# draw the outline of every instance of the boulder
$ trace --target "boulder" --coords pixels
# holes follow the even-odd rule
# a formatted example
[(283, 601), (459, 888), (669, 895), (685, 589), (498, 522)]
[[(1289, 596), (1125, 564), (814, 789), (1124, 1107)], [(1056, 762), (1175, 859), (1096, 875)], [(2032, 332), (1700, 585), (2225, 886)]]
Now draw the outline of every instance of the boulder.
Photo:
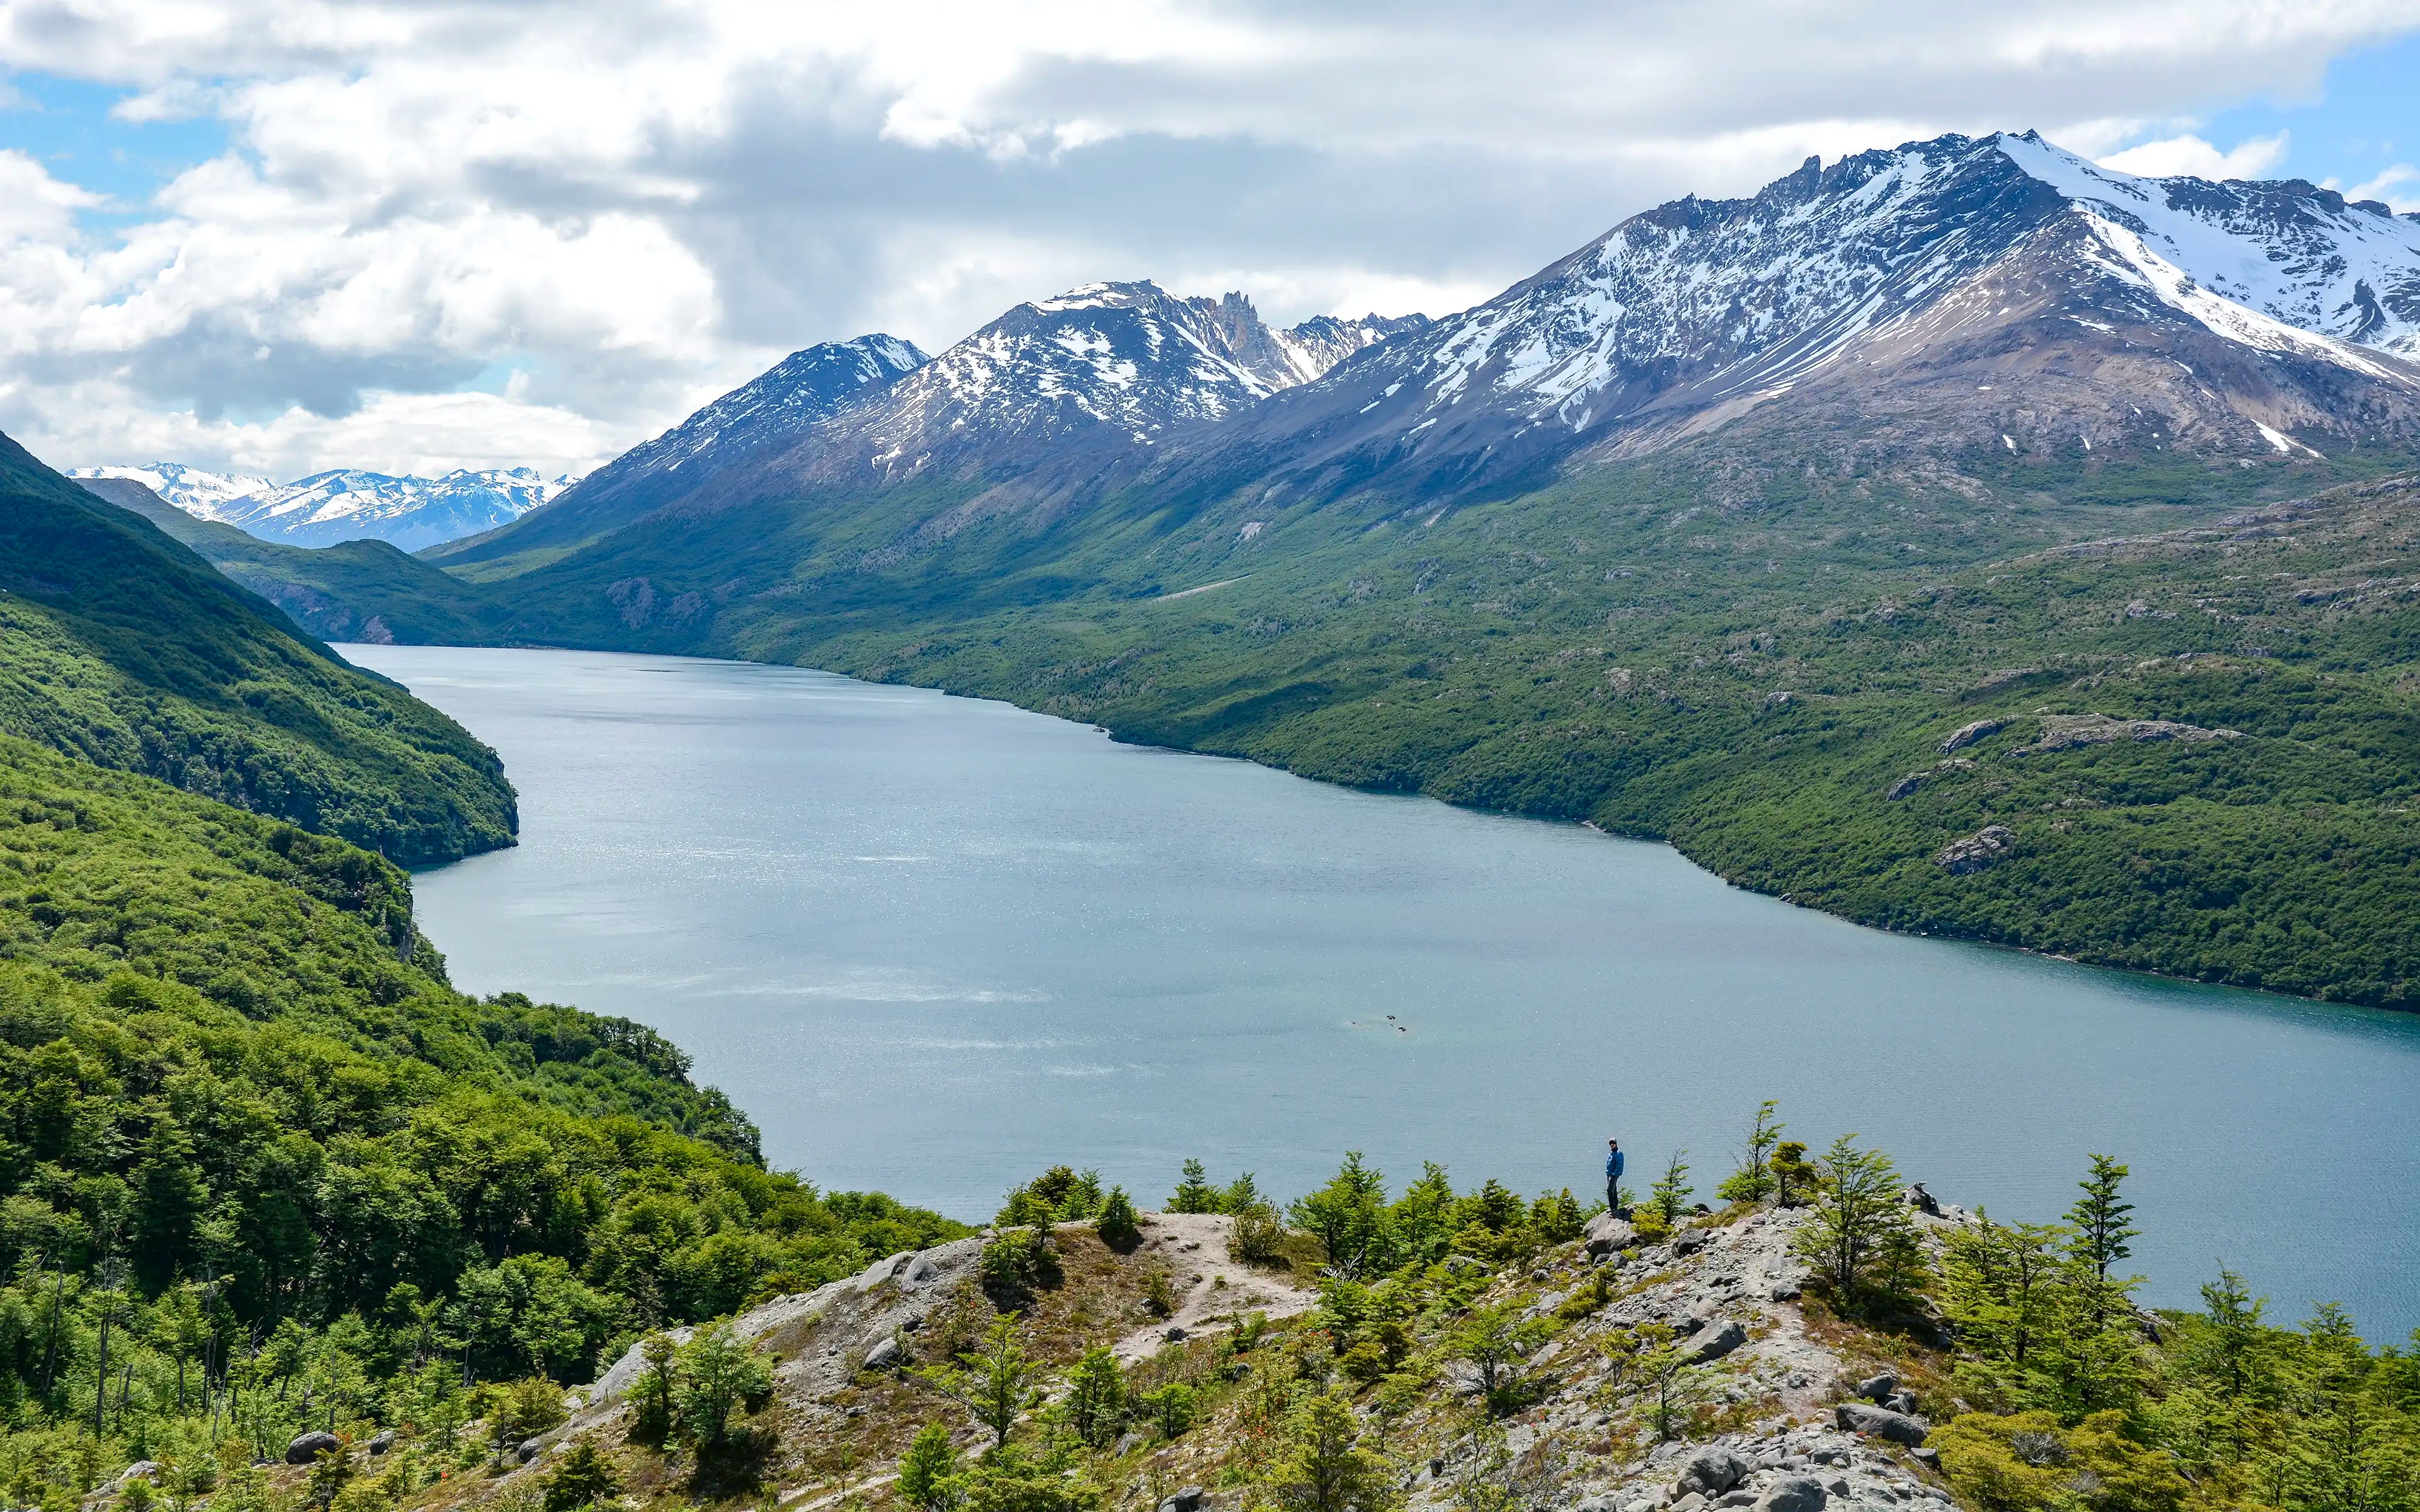
[(1813, 1476), (1798, 1475), (1785, 1478), (1769, 1487), (1754, 1504), (1756, 1512), (1822, 1512), (1828, 1501), (1828, 1493), (1823, 1484)]
[(1842, 1429), (1868, 1435), (1911, 1447), (1922, 1444), (1930, 1431), (1924, 1423), (1906, 1414), (1861, 1402), (1841, 1403), (1836, 1410), (1836, 1424)]
[(1912, 1393), (1903, 1389), (1891, 1393), (1881, 1404), (1890, 1410), (1910, 1416), (1916, 1416), (1918, 1409), (1917, 1400)]
[(1717, 1446), (1700, 1450), (1686, 1462), (1675, 1486), (1675, 1497), (1694, 1492), (1713, 1497), (1730, 1491), (1750, 1474), (1753, 1468), (1746, 1459), (1731, 1450)]
[(868, 1371), (878, 1371), (890, 1369), (903, 1363), (907, 1353), (895, 1336), (885, 1335), (873, 1344), (864, 1355), (862, 1368)]
[(369, 1453), (373, 1455), (383, 1455), (393, 1447), (396, 1435), (395, 1429), (389, 1428), (380, 1431), (370, 1440), (367, 1446)]
[(1672, 1241), (1672, 1251), (1677, 1256), (1690, 1256), (1701, 1250), (1710, 1242), (1711, 1236), (1701, 1229), (1688, 1229), (1680, 1234)]
[(118, 1491), (135, 1480), (156, 1482), (161, 1467), (157, 1462), (146, 1459), (136, 1461), (129, 1466), (103, 1488), (105, 1491)]
[(1770, 1300), (1776, 1302), (1797, 1301), (1802, 1295), (1802, 1284), (1795, 1280), (1785, 1278), (1775, 1282), (1770, 1290)]
[(1911, 1185), (1903, 1194), (1903, 1198), (1909, 1206), (1934, 1217), (1944, 1216), (1941, 1203), (1926, 1188), (1925, 1183), (1918, 1181)]
[(1686, 1353), (1691, 1363), (1703, 1364), (1722, 1358), (1747, 1342), (1747, 1334), (1743, 1324), (1732, 1319), (1719, 1319), (1696, 1334)]
[(1828, 1501), (1828, 1493), (1823, 1484), (1812, 1476), (1797, 1475), (1785, 1478), (1770, 1486), (1754, 1504), (1756, 1512), (1822, 1512)]
[(1895, 1374), (1885, 1372), (1860, 1381), (1855, 1385), (1854, 1396), (1876, 1403), (1883, 1403), (1899, 1389), (1899, 1381)]
[(517, 1452), (520, 1461), (525, 1465), (534, 1461), (543, 1452), (544, 1445), (541, 1440), (534, 1438), (522, 1441), (520, 1444)]
[(1696, 1492), (1691, 1492), (1680, 1497), (1669, 1504), (1669, 1512), (1699, 1512), (1710, 1504), (1707, 1498)]
[(1157, 1512), (1199, 1512), (1206, 1499), (1206, 1490), (1199, 1486), (1191, 1486), (1183, 1489), (1157, 1503)]
[(299, 1435), (290, 1441), (286, 1451), (286, 1462), (290, 1465), (305, 1465), (313, 1463), (322, 1452), (342, 1450), (342, 1441), (333, 1432), (316, 1430)]
[(1587, 1252), (1593, 1255), (1605, 1255), (1627, 1248), (1636, 1243), (1637, 1237), (1634, 1226), (1607, 1212), (1601, 1213), (1591, 1220), (1584, 1232)]
[(1937, 1450), (1928, 1447), (1918, 1447), (1911, 1450), (1911, 1457), (1920, 1465), (1929, 1470), (1939, 1472), (1941, 1465), (1940, 1456)]
[(2007, 724), (2004, 719), (1991, 718), (1972, 722), (1964, 726), (1941, 742), (1938, 748), (1944, 754), (1948, 754), (1997, 733)]
[(1162, 1336), (1164, 1343), (1182, 1343), (1188, 1335), (1187, 1330), (1182, 1327), (1171, 1326), (1164, 1331)]
[(1935, 855), (1934, 862), (1955, 875), (1968, 875), (1986, 870), (1999, 862), (2014, 850), (2016, 838), (2009, 828), (1997, 825), (1986, 826), (1975, 835), (1953, 841)]

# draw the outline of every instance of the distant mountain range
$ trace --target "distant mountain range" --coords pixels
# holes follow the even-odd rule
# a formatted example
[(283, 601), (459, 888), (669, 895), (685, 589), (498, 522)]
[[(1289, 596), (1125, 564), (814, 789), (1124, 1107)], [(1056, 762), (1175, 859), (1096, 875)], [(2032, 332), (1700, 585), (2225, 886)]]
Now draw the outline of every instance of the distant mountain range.
[(532, 469), (457, 471), (439, 478), (390, 475), (360, 470), (333, 470), (279, 486), (264, 478), (216, 473), (171, 462), (71, 469), (66, 474), (78, 479), (121, 478), (137, 482), (197, 518), (232, 525), (262, 540), (301, 547), (319, 547), (358, 539), (380, 539), (411, 551), (507, 524), (570, 487), (570, 477), (544, 478)]

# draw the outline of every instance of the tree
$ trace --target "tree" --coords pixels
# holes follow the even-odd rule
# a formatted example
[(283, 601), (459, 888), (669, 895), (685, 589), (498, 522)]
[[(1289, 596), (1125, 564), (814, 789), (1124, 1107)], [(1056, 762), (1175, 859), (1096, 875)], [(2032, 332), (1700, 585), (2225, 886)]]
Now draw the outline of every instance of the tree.
[(1340, 1389), (1311, 1395), (1295, 1412), (1290, 1427), (1289, 1452), (1271, 1475), (1272, 1498), (1289, 1512), (1381, 1512), (1394, 1501), (1386, 1464), (1378, 1455), (1359, 1447), (1358, 1425), (1348, 1396)]
[(1717, 1196), (1730, 1202), (1759, 1203), (1775, 1195), (1776, 1178), (1772, 1166), (1773, 1152), (1786, 1125), (1775, 1118), (1778, 1103), (1767, 1099), (1759, 1105), (1739, 1167), (1717, 1187)]
[(349, 1446), (341, 1443), (336, 1447), (318, 1451), (313, 1461), (307, 1482), (307, 1493), (311, 1502), (325, 1512), (334, 1499), (352, 1479), (355, 1472), (349, 1454)]
[(730, 1417), (747, 1400), (770, 1389), (770, 1367), (745, 1343), (737, 1338), (726, 1324), (704, 1329), (678, 1351), (680, 1425), (687, 1437), (702, 1446), (719, 1446), (727, 1437)]
[(1649, 1205), (1657, 1211), (1668, 1228), (1677, 1224), (1688, 1206), (1688, 1199), (1694, 1191), (1686, 1180), (1690, 1167), (1685, 1162), (1686, 1149), (1680, 1149), (1673, 1153), (1665, 1171), (1652, 1185)]
[(1854, 1308), (1869, 1299), (1875, 1264), (1896, 1231), (1911, 1226), (1894, 1164), (1882, 1150), (1858, 1149), (1854, 1133), (1837, 1139), (1820, 1164), (1811, 1219), (1801, 1227), (1795, 1243), (1800, 1253), (1814, 1265), (1840, 1305)]
[(1776, 1145), (1770, 1163), (1770, 1169), (1775, 1180), (1774, 1196), (1776, 1207), (1788, 1208), (1800, 1205), (1813, 1189), (1818, 1180), (1817, 1170), (1806, 1158), (1806, 1144), (1796, 1141), (1782, 1141)]
[(1581, 1207), (1567, 1187), (1557, 1193), (1542, 1194), (1531, 1207), (1529, 1222), (1541, 1242), (1549, 1245), (1562, 1243), (1578, 1237), (1584, 1230), (1585, 1225)]
[(1182, 1179), (1166, 1205), (1166, 1211), (1172, 1213), (1195, 1214), (1215, 1213), (1221, 1211), (1219, 1189), (1208, 1183), (1205, 1165), (1201, 1160), (1189, 1158), (1184, 1162)]
[(1137, 1212), (1122, 1186), (1113, 1186), (1105, 1197), (1095, 1225), (1097, 1233), (1105, 1245), (1120, 1254), (1129, 1252), (1140, 1243), (1141, 1236)]
[(647, 1335), (639, 1344), (644, 1367), (631, 1387), (639, 1437), (644, 1441), (659, 1443), (673, 1431), (676, 1409), (678, 1383), (675, 1342), (668, 1335), (659, 1332)]
[(2103, 1154), (2090, 1154), (2090, 1173), (2079, 1184), (2083, 1195), (2066, 1215), (2073, 1232), (2072, 1253), (2079, 1261), (2090, 1265), (2099, 1280), (2106, 1283), (2112, 1264), (2132, 1255), (2129, 1242), (2139, 1233), (2129, 1220), (2133, 1205), (2121, 1199), (2119, 1189), (2130, 1169)]
[(1175, 1439), (1191, 1427), (1199, 1396), (1194, 1387), (1183, 1381), (1172, 1381), (1135, 1398), (1138, 1407), (1164, 1439)]
[(1124, 1425), (1126, 1408), (1126, 1388), (1114, 1354), (1108, 1348), (1095, 1348), (1088, 1351), (1070, 1372), (1064, 1403), (1070, 1427), (1080, 1441), (1096, 1449), (1113, 1441)]
[(965, 1366), (946, 1364), (912, 1372), (913, 1377), (965, 1407), (994, 1434), (995, 1448), (1005, 1448), (1017, 1417), (1032, 1403), (1038, 1368), (1022, 1349), (1016, 1314), (1002, 1317), (986, 1335), (981, 1348), (968, 1357)]
[(591, 1440), (584, 1437), (575, 1440), (558, 1458), (544, 1486), (543, 1512), (579, 1512), (619, 1495), (621, 1488), (619, 1475)]
[(1453, 1354), (1476, 1368), (1482, 1393), (1492, 1411), (1508, 1411), (1517, 1391), (1519, 1365), (1544, 1342), (1547, 1328), (1543, 1319), (1525, 1319), (1518, 1303), (1474, 1308), (1450, 1337)]
[(936, 1422), (924, 1426), (899, 1462), (895, 1490), (901, 1500), (923, 1512), (951, 1512), (962, 1496), (954, 1482), (958, 1472), (958, 1458), (948, 1431)]
[(1328, 1263), (1341, 1274), (1355, 1276), (1388, 1270), (1393, 1249), (1382, 1173), (1366, 1165), (1359, 1151), (1349, 1151), (1336, 1176), (1316, 1192), (1296, 1200), (1288, 1211), (1294, 1225), (1317, 1236), (1327, 1252)]

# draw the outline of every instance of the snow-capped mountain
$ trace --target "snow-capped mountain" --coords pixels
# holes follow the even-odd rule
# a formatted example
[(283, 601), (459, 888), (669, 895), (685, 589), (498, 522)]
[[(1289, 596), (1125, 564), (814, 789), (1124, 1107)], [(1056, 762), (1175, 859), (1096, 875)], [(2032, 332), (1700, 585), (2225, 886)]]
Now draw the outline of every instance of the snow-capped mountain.
[(235, 526), (261, 539), (301, 547), (320, 547), (349, 540), (377, 537), (410, 551), (508, 523), (570, 486), (568, 476), (546, 479), (532, 469), (457, 471), (439, 478), (396, 476), (358, 470), (337, 470), (278, 486), (257, 478), (229, 477), (165, 461), (140, 466), (71, 469), (70, 477), (132, 479), (195, 517)]
[(1406, 486), (1501, 476), (1573, 452), (1637, 452), (1712, 430), (1759, 409), (1772, 422), (1830, 404), (1969, 443), (1986, 438), (2011, 450), (2114, 441), (2259, 451), (2420, 422), (2420, 223), (2307, 184), (2142, 179), (2102, 169), (2029, 134), (1947, 137), (1805, 166), (1746, 200), (1679, 200), (1641, 214), (1481, 305), (1391, 341), (1368, 358), (1278, 398), (1188, 446), (1222, 473), (1389, 472)]
[(451, 559), (474, 558), (488, 551), (568, 544), (594, 536), (687, 496), (717, 473), (797, 442), (814, 426), (890, 386), (930, 360), (910, 342), (876, 332), (846, 342), (819, 344), (793, 353), (764, 374), (693, 413), (679, 424), (602, 467), (506, 542), (467, 542), (438, 554)]
[(1150, 282), (1090, 284), (1051, 299), (1020, 304), (906, 378), (845, 427), (827, 427), (810, 455), (795, 456), (794, 475), (841, 480), (871, 473), (888, 482), (928, 473), (1031, 466), (1058, 444), (1079, 441), (1149, 445), (1171, 429), (1231, 418), (1277, 392), (1303, 383), (1390, 334), (1426, 324), (1421, 316), (1342, 321), (1326, 316), (1286, 330), (1272, 330), (1240, 292), (1218, 299), (1175, 297)]
[(185, 512), (204, 519), (223, 520), (222, 508), (276, 486), (269, 478), (214, 472), (170, 462), (154, 462), (139, 467), (116, 466), (68, 470), (66, 475), (74, 478), (121, 478), (133, 480)]

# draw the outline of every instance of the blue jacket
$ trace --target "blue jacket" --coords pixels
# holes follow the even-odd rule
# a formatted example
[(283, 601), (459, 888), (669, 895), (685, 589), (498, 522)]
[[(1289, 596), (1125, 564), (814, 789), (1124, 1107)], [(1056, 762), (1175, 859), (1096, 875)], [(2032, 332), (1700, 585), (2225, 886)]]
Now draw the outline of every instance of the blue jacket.
[(1624, 1154), (1617, 1148), (1609, 1150), (1606, 1162), (1606, 1172), (1608, 1181), (1618, 1180), (1624, 1171)]

